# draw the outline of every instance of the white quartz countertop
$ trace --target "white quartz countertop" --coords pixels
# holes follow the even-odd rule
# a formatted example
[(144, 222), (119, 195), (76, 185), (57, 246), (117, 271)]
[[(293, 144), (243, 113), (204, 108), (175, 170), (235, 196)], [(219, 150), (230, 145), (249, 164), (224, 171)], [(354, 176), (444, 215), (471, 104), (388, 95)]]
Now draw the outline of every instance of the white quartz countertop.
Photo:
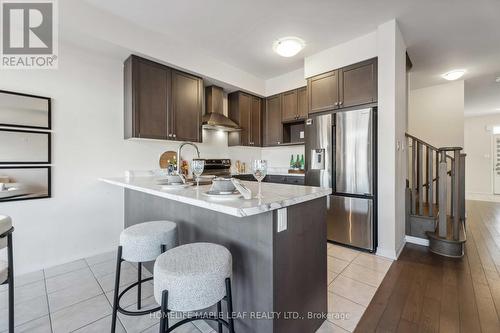
[[(202, 194), (210, 189), (210, 185), (201, 186), (198, 192), (195, 185), (188, 188), (163, 190), (162, 186), (158, 185), (155, 177), (114, 177), (112, 178), (100, 178), (99, 180), (106, 183), (176, 201), (211, 210), (239, 217), (251, 216), (265, 212), (274, 210), (326, 196), (331, 194), (331, 189), (307, 186), (267, 183), (262, 183), (262, 193), (264, 197), (261, 201), (255, 198), (246, 200), (243, 197), (234, 199), (221, 199), (208, 197)], [(242, 181), (244, 185), (251, 189), (254, 197), (257, 193), (258, 187), (258, 182)]]

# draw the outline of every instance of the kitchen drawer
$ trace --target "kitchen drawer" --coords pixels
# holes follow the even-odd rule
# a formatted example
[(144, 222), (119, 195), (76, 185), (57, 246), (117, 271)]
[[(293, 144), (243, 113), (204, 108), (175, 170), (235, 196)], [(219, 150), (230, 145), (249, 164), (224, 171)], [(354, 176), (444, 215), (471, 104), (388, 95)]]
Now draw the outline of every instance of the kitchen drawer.
[(265, 180), (267, 182), (274, 183), (287, 184), (304, 185), (304, 177), (297, 176), (293, 176), (273, 175), (268, 175)]
[[(298, 176), (294, 176), (274, 175), (268, 175), (264, 178), (263, 182), (274, 183), (285, 184), (304, 185), (305, 181), (304, 177)], [(241, 180), (248, 181), (256, 181), (253, 175), (248, 174), (245, 174), (241, 175), (234, 175), (233, 177)]]

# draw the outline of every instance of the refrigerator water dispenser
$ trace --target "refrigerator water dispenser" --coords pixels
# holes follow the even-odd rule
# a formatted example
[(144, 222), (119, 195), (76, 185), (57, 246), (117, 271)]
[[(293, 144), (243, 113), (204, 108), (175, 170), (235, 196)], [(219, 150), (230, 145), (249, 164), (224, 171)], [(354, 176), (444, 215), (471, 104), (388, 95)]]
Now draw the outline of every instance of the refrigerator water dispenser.
[(325, 168), (325, 149), (312, 149), (311, 152), (311, 170), (324, 170)]

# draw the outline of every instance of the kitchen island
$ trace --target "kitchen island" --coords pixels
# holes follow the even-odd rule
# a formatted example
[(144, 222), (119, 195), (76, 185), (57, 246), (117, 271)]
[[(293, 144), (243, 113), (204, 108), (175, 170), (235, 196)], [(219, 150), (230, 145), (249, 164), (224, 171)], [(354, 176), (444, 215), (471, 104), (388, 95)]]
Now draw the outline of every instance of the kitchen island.
[[(275, 333), (302, 333), (315, 332), (326, 318), (327, 302), (326, 200), (331, 191), (327, 189), (305, 186), (262, 183), (263, 199), (215, 199), (204, 196), (203, 192), (209, 190), (210, 185), (176, 190), (162, 190), (153, 177), (122, 178), (102, 178), (104, 182), (124, 188), (125, 212), (125, 227), (146, 221), (163, 219), (177, 222), (180, 244), (196, 242), (211, 242), (226, 246), (233, 255), (233, 275), (232, 282), (236, 332)], [(257, 182), (243, 182), (253, 193), (257, 193)]]

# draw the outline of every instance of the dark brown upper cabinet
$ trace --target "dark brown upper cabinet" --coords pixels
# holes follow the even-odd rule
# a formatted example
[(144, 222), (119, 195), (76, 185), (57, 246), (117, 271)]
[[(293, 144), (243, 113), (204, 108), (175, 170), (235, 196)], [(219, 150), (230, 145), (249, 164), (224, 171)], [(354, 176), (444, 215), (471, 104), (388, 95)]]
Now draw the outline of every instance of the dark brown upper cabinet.
[(174, 140), (198, 142), (202, 142), (201, 125), (201, 119), (203, 104), (203, 81), (198, 77), (182, 72), (176, 70), (172, 70), (171, 79), (172, 77), (171, 101), (172, 105), (170, 114), (171, 116), (171, 125), (170, 134)]
[(377, 61), (372, 59), (367, 61), (342, 68), (340, 72), (341, 76), (339, 89), (340, 95), (339, 105), (342, 107), (347, 107), (364, 104), (375, 102), (377, 101)]
[(282, 95), (282, 121), (284, 122), (293, 121), (297, 120), (298, 116), (298, 97), (297, 90), (293, 90), (285, 92)]
[(375, 58), (332, 71), (309, 78), (307, 87), (308, 101), (308, 109), (309, 113), (313, 113), (333, 110), (341, 108), (377, 102), (377, 59)]
[(261, 146), (262, 140), (262, 103), (261, 98), (239, 91), (228, 94), (228, 117), (235, 122), (241, 127), (241, 131), (229, 133), (228, 140), (229, 146)]
[(298, 89), (297, 88), (298, 106), (297, 111), (298, 120), (304, 120), (307, 118), (308, 114), (308, 110), (307, 91), (307, 87), (303, 87)]
[(313, 113), (331, 110), (339, 107), (339, 96), (338, 92), (339, 80), (339, 73), (337, 69), (308, 79), (308, 83), (309, 109), (309, 113)]
[(132, 55), (124, 62), (124, 85), (125, 89), (124, 96), (124, 138), (141, 138), (201, 142), (201, 117), (203, 109), (203, 82), (201, 78), (185, 73), (137, 56)]
[(256, 96), (252, 96), (251, 123), (250, 121), (251, 126), (250, 137), (252, 146), (262, 146), (262, 99)]
[(282, 142), (282, 133), (283, 129), (282, 120), (282, 94), (279, 94), (266, 98), (266, 102), (264, 122), (264, 145), (267, 146), (280, 145)]
[(308, 114), (307, 107), (307, 87), (301, 87), (303, 88), (296, 89), (282, 93), (282, 122), (284, 123), (300, 121), (306, 119)]

